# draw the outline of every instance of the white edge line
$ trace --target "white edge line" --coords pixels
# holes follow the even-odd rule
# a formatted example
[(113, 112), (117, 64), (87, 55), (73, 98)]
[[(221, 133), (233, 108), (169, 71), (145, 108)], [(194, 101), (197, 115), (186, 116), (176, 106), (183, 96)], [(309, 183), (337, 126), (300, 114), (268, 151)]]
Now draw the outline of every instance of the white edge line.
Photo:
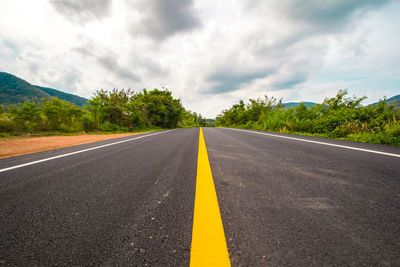
[(366, 149), (353, 147), (335, 144), (328, 143), (310, 140), (292, 137), (285, 136), (272, 134), (266, 133), (262, 133), (260, 132), (247, 130), (234, 128), (227, 128), (223, 127), (223, 129), (235, 130), (240, 131), (263, 135), (270, 136), (287, 139), (305, 142), (312, 143), (329, 146), (344, 148), (354, 150), (372, 153), (396, 157), (400, 157), (400, 154), (389, 153), (385, 152), (378, 151)]
[(85, 149), (68, 153), (56, 156), (43, 159), (26, 163), (14, 166), (1, 169), (0, 168), (0, 173), (3, 172), (23, 167), (43, 162), (48, 161), (55, 159), (69, 156), (89, 151), (94, 150), (101, 148), (118, 144), (135, 140), (159, 134), (168, 132), (173, 130), (168, 130), (166, 131), (165, 131), (149, 134), (136, 137), (111, 143), (98, 146)]

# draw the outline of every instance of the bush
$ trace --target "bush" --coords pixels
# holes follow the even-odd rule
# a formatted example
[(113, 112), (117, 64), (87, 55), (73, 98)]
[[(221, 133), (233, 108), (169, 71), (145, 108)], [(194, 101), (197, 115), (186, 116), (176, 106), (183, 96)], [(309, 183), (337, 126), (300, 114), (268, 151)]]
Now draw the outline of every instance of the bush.
[(145, 90), (141, 93), (135, 93), (130, 90), (122, 90), (114, 89), (110, 91), (101, 90), (95, 93), (94, 97), (89, 101), (89, 105), (81, 108), (70, 103), (57, 98), (47, 99), (43, 99), (37, 103), (27, 102), (21, 105), (10, 107), (8, 112), (3, 106), (0, 106), (0, 131), (8, 133), (14, 132), (19, 133), (27, 132), (31, 133), (36, 132), (68, 132), (93, 131), (105, 131), (109, 132), (120, 131), (129, 131), (147, 128), (175, 128), (185, 120), (192, 126), (206, 126), (207, 124), (200, 114), (192, 113), (185, 111), (179, 99), (174, 99), (171, 92), (167, 90), (160, 90), (156, 89), (149, 91)]
[(388, 128), (386, 131), (386, 135), (392, 137), (399, 137), (400, 139), (400, 125), (397, 125), (392, 128)]
[(101, 125), (100, 129), (105, 132), (127, 132), (130, 130), (126, 127), (125, 127), (115, 124), (111, 123), (107, 121), (102, 124)]
[(216, 126), (240, 126), (245, 128), (284, 132), (292, 132), (325, 136), (335, 138), (346, 138), (352, 140), (395, 145), (399, 143), (398, 139), (400, 136), (400, 112), (387, 104), (385, 100), (381, 101), (376, 105), (364, 106), (360, 105), (367, 97), (347, 97), (347, 90), (340, 90), (335, 97), (325, 99), (323, 103), (315, 105), (309, 108), (303, 103), (294, 108), (284, 109), (281, 100), (278, 101), (274, 98), (265, 97), (265, 99), (258, 99), (254, 100), (250, 99), (248, 105), (241, 101), (217, 116)]
[(0, 114), (0, 132), (4, 133), (14, 131), (12, 130), (16, 127), (15, 126), (12, 122), (8, 117), (9, 116), (3, 115), (5, 114)]

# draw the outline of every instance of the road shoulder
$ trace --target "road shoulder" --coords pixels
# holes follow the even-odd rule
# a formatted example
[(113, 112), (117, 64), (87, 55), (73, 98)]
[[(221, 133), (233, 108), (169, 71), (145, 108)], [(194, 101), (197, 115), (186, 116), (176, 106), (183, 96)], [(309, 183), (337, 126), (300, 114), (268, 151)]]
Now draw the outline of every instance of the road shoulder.
[(75, 136), (52, 136), (40, 137), (28, 138), (9, 140), (0, 141), (0, 159), (40, 152), (45, 151), (67, 147), (101, 141), (116, 138), (124, 137), (139, 134), (137, 133), (126, 133), (124, 134), (109, 134), (89, 135), (87, 134)]

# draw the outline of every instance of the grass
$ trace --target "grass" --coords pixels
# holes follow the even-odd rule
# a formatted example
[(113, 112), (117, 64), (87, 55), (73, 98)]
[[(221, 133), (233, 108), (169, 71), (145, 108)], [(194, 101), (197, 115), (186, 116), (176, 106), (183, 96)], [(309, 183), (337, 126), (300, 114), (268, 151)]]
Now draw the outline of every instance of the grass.
[(382, 133), (363, 133), (359, 134), (352, 134), (348, 135), (346, 139), (348, 140), (360, 142), (370, 143), (383, 144), (395, 146), (399, 146), (400, 148), (400, 137), (388, 136)]
[[(400, 137), (388, 136), (381, 132), (376, 133), (372, 133), (350, 134), (345, 137), (332, 137), (331, 135), (322, 133), (315, 133), (301, 132), (285, 130), (284, 131), (262, 130), (263, 131), (290, 134), (304, 136), (319, 137), (340, 140), (345, 140), (359, 142), (380, 144), (400, 147)], [(243, 126), (232, 126), (229, 128), (234, 128), (254, 130), (256, 129), (250, 129)]]

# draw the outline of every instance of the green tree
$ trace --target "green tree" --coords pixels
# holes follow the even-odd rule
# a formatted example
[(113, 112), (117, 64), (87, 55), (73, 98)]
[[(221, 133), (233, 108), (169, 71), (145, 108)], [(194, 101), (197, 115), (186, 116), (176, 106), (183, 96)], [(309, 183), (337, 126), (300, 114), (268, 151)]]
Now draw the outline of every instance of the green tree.
[(145, 88), (142, 93), (135, 94), (134, 101), (140, 108), (142, 112), (144, 120), (147, 126), (154, 126), (162, 128), (176, 128), (179, 122), (183, 119), (184, 115), (184, 109), (179, 99), (174, 99), (171, 92), (167, 90), (161, 90), (155, 89), (148, 92)]
[(225, 110), (217, 116), (216, 125), (221, 126), (226, 126), (285, 132), (300, 132), (323, 135), (328, 137), (341, 138), (388, 144), (400, 144), (400, 112), (392, 105), (388, 105), (385, 99), (381, 101), (376, 105), (363, 106), (362, 103), (367, 97), (348, 97), (348, 90), (339, 90), (335, 97), (325, 99), (323, 103), (315, 105), (309, 108), (303, 103), (294, 108), (284, 108), (282, 102), (272, 97), (270, 98), (266, 96), (265, 99), (250, 99), (246, 105), (241, 101), (230, 108)]
[(81, 122), (83, 114), (83, 110), (77, 106), (70, 103), (66, 101), (61, 100), (57, 98), (53, 98), (50, 100), (43, 100), (40, 106), (43, 113), (45, 117), (45, 129), (48, 130), (62, 131), (71, 132), (78, 131), (82, 129)]
[(39, 107), (34, 103), (30, 102), (26, 102), (20, 106), (15, 106), (10, 109), (11, 120), (14, 124), (16, 126), (16, 130), (21, 131), (33, 132), (33, 131), (37, 130), (41, 127), (42, 119), (42, 113)]

